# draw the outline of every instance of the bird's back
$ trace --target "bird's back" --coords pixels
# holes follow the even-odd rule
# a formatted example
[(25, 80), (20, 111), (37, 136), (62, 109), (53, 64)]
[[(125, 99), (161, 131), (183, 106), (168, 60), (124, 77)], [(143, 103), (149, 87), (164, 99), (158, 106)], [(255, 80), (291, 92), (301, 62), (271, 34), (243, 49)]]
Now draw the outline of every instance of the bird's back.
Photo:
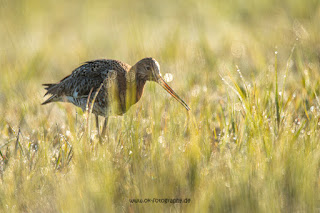
[(52, 96), (42, 104), (45, 104), (52, 102), (63, 101), (70, 102), (80, 107), (85, 110), (88, 98), (88, 96), (91, 101), (100, 87), (99, 93), (97, 95), (93, 110), (97, 114), (105, 116), (106, 110), (109, 104), (107, 99), (110, 95), (111, 85), (116, 84), (113, 86), (117, 87), (117, 92), (125, 89), (126, 73), (130, 70), (131, 66), (118, 60), (110, 60), (103, 59), (99, 60), (95, 60), (86, 62), (82, 65), (74, 70), (71, 74), (62, 79), (59, 83), (53, 84), (45, 84), (47, 92), (45, 95), (51, 94)]

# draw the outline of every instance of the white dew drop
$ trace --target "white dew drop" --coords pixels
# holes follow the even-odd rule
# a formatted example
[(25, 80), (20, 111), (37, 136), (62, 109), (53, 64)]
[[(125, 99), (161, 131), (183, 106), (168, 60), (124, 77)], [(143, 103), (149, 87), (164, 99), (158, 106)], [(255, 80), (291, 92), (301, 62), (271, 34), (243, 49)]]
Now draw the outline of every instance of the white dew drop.
[(164, 76), (164, 80), (167, 82), (171, 82), (173, 79), (173, 75), (170, 73), (166, 73)]
[(296, 98), (296, 93), (295, 93), (292, 95), (293, 99)]
[(161, 145), (162, 144), (164, 140), (163, 137), (164, 136), (159, 136), (158, 141)]
[(315, 107), (313, 106), (311, 106), (310, 109), (311, 112), (314, 112)]
[(207, 92), (207, 87), (205, 86), (203, 86), (203, 92)]

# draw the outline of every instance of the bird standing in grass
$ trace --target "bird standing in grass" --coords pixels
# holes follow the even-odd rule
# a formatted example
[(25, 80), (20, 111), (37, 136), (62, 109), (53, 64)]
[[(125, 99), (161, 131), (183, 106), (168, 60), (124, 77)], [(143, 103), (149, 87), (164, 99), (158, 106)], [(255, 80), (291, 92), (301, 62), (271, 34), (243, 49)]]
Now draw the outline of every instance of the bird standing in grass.
[(92, 107), (92, 112), (96, 117), (96, 124), (98, 129), (98, 133), (100, 136), (99, 127), (99, 123), (98, 116), (103, 116), (105, 119), (102, 131), (103, 136), (105, 133), (109, 115), (123, 115), (133, 105), (139, 101), (142, 95), (144, 86), (147, 81), (153, 81), (158, 83), (188, 110), (191, 110), (188, 106), (169, 86), (163, 79), (161, 76), (159, 63), (153, 58), (144, 58), (132, 66), (117, 60), (95, 60), (86, 62), (82, 65), (74, 70), (71, 74), (62, 79), (59, 83), (53, 84), (43, 84), (46, 88), (47, 92), (45, 95), (51, 95), (42, 105), (53, 102), (69, 102), (79, 107), (84, 111), (91, 107)]

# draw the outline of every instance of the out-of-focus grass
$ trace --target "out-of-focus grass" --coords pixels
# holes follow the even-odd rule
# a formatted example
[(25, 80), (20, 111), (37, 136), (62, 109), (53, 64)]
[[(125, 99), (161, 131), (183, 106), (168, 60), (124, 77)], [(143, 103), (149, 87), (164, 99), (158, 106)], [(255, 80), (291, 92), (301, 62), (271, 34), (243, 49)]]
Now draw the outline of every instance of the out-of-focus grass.
[[(0, 152), (0, 212), (66, 212), (147, 211), (151, 209), (157, 211), (270, 212), (315, 211), (319, 210), (320, 120), (320, 74), (320, 9), (318, 0), (302, 1), (298, 0), (224, 1), (118, 1), (38, 1), (32, 0), (9, 1), (1, 0), (0, 5)], [(86, 117), (80, 110), (69, 104), (54, 104), (40, 107), (44, 90), (40, 84), (58, 81), (84, 61), (99, 58), (120, 59), (130, 64), (150, 55), (160, 62), (163, 73), (171, 73), (174, 78), (170, 84), (192, 109), (189, 114), (160, 87), (152, 83), (147, 83), (143, 98), (122, 117), (109, 118), (108, 139), (100, 145), (96, 136), (95, 128), (91, 128), (91, 139), (86, 136)], [(190, 204), (162, 204), (158, 203), (132, 204), (129, 199), (136, 198), (191, 198)]]

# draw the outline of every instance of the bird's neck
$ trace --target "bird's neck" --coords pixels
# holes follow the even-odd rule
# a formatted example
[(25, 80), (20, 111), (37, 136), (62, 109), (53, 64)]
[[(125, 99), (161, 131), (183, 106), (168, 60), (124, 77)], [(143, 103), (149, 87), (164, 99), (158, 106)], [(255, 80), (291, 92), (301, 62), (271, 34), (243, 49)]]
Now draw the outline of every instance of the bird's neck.
[(127, 101), (130, 103), (128, 103), (130, 106), (138, 102), (142, 96), (145, 83), (146, 83), (146, 79), (140, 76), (138, 72), (137, 74), (135, 67), (132, 67), (127, 74)]
[(137, 90), (136, 95), (136, 101), (137, 103), (140, 99), (143, 93), (144, 86), (146, 82), (146, 80), (142, 79), (137, 79), (136, 82), (136, 92)]

